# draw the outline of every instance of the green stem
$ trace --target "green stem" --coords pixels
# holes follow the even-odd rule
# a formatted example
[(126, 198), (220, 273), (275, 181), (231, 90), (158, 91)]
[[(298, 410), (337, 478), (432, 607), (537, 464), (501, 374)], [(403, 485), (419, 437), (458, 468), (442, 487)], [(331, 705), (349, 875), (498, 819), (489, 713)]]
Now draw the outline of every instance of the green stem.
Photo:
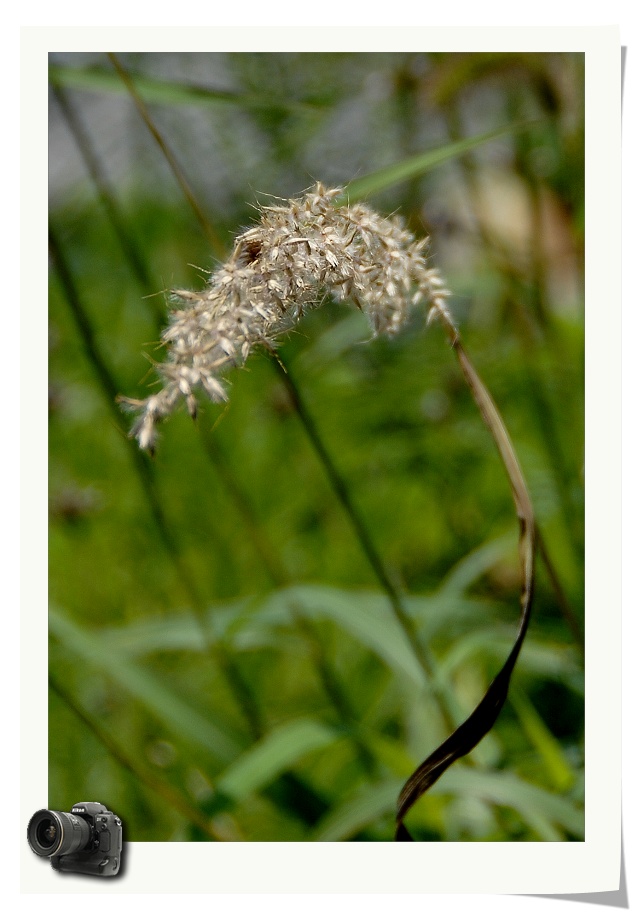
[[(58, 84), (53, 83), (52, 89), (68, 128), (94, 185), (101, 204), (104, 209), (127, 261), (145, 295), (149, 295), (153, 288), (153, 280), (137, 242), (128, 227), (127, 222), (117, 202), (115, 194), (103, 169), (100, 157), (94, 149), (91, 138), (76, 109), (71, 103), (67, 92)], [(155, 303), (151, 304), (157, 323), (166, 323), (165, 311)]]
[(225, 839), (216, 834), (212, 825), (205, 815), (193, 806), (176, 788), (135, 761), (92, 715), (71, 696), (63, 686), (50, 673), (49, 680), (49, 687), (64, 703), (88, 731), (95, 736), (100, 743), (117, 763), (147, 789), (162, 799), (172, 808), (201, 830), (211, 839), (216, 841)]
[(234, 660), (220, 643), (212, 644), (207, 623), (205, 602), (185, 562), (165, 516), (159, 496), (152, 463), (126, 435), (123, 429), (123, 417), (116, 402), (119, 391), (114, 378), (102, 356), (96, 342), (93, 327), (82, 301), (56, 232), (50, 224), (49, 231), (49, 247), (59, 280), (76, 324), (87, 359), (98, 379), (101, 389), (128, 451), (162, 544), (170, 559), (188, 599), (203, 636), (206, 651), (223, 671), (248, 724), (253, 737), (257, 738), (262, 733), (257, 705)]
[[(280, 561), (273, 551), (271, 544), (265, 536), (257, 520), (249, 500), (236, 479), (225, 456), (210, 433), (209, 437), (201, 428), (201, 438), (208, 457), (223, 481), (243, 521), (255, 549), (275, 587), (282, 588), (288, 585), (290, 581)], [(354, 729), (359, 725), (359, 719), (338, 678), (325, 655), (323, 645), (314, 626), (296, 603), (290, 602), (289, 607), (293, 621), (306, 641), (321, 683), (325, 690), (341, 721)], [(361, 739), (353, 734), (354, 741), (359, 759), (367, 773), (372, 775), (374, 768), (373, 756)]]
[(130, 76), (122, 66), (116, 55), (108, 52), (108, 57), (125, 85), (140, 115), (157, 144), (173, 173), (214, 252), (221, 257), (225, 255), (226, 249), (225, 245), (219, 237), (205, 215), (190, 187), (179, 163), (153, 122), (146, 104), (143, 100)]
[[(288, 580), (273, 552), (269, 543), (261, 532), (248, 502), (223, 456), (213, 439), (203, 437), (203, 441), (208, 457), (224, 480), (246, 525), (249, 535), (275, 586), (284, 586)], [(138, 93), (131, 79), (114, 54), (109, 54), (109, 58), (126, 86), (141, 116), (171, 168), (188, 202), (195, 214), (213, 248), (219, 255), (223, 255), (224, 248), (198, 204), (178, 163), (153, 123), (147, 107)], [(314, 627), (294, 606), (292, 612), (295, 623), (306, 638), (322, 684), (342, 721), (355, 726), (359, 721), (331, 666), (326, 662), (321, 644)], [(96, 183), (111, 220), (117, 215), (117, 210), (111, 205), (112, 197), (108, 189), (97, 181), (101, 177), (92, 166), (91, 149), (78, 132), (74, 131), (81, 152)], [(259, 710), (247, 698), (245, 706), (249, 722), (256, 738), (260, 728)], [(228, 660), (226, 667), (229, 682), (246, 698), (240, 675)], [(372, 757), (361, 741), (357, 740), (360, 760), (367, 769), (372, 770)], [(133, 267), (137, 278), (141, 282), (141, 275), (132, 259), (132, 251), (125, 238), (119, 234), (125, 256)]]
[(389, 575), (370, 535), (369, 531), (352, 498), (346, 484), (322, 439), (315, 423), (303, 401), (298, 388), (282, 358), (270, 349), (274, 365), (285, 386), (294, 409), (314, 450), (324, 469), (334, 491), (347, 516), (359, 543), (376, 577), (387, 597), (394, 615), (403, 630), (419, 664), (440, 705), (447, 727), (452, 728), (457, 720), (455, 702), (436, 680), (437, 667), (429, 650), (423, 646), (412, 619), (406, 610), (400, 594)]

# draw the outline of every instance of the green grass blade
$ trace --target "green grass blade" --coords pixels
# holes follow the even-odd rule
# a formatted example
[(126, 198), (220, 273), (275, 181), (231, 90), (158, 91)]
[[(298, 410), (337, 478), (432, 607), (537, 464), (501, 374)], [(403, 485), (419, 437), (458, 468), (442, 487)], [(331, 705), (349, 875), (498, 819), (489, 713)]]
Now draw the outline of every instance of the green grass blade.
[(393, 817), (395, 805), (402, 781), (398, 779), (393, 779), (361, 790), (355, 795), (339, 803), (315, 828), (312, 839), (316, 841), (340, 841), (349, 839), (375, 821), (388, 814)]
[(490, 569), (504, 558), (510, 551), (515, 550), (516, 541), (515, 532), (513, 528), (511, 532), (491, 541), (486, 542), (459, 560), (450, 570), (442, 581), (439, 591), (445, 594), (463, 594)]
[(444, 773), (436, 784), (436, 793), (441, 794), (451, 794), (459, 796), (474, 796), (497, 805), (509, 807), (520, 813), (528, 824), (532, 824), (532, 815), (538, 815), (541, 820), (535, 829), (539, 834), (544, 826), (541, 822), (548, 822), (563, 829), (575, 837), (584, 838), (584, 811), (565, 798), (533, 785), (509, 772), (488, 773), (464, 767), (458, 767)]
[[(167, 105), (203, 105), (208, 106), (224, 104), (249, 109), (266, 109), (274, 111), (298, 112), (303, 114), (320, 111), (321, 106), (310, 103), (286, 100), (276, 97), (214, 89), (153, 78), (143, 75), (130, 74), (137, 90), (142, 98), (148, 103)], [(49, 79), (52, 84), (78, 90), (95, 92), (124, 94), (127, 90), (116, 72), (100, 68), (79, 68), (52, 64), (49, 68)]]
[[(249, 598), (239, 603), (215, 608), (210, 614), (210, 622), (215, 638), (224, 635), (232, 647), (246, 649), (274, 643), (274, 627), (292, 624), (294, 611), (313, 620), (331, 620), (367, 647), (398, 673), (403, 674), (420, 686), (424, 685), (425, 679), (406, 637), (398, 623), (392, 618), (385, 596), (374, 592), (349, 591), (317, 585), (297, 585), (273, 592), (263, 598)], [(164, 649), (201, 649), (202, 642), (195, 627), (182, 617), (174, 616), (170, 618), (150, 618), (142, 622), (101, 631), (101, 643), (124, 655), (143, 654)]]
[(526, 695), (514, 688), (511, 692), (510, 699), (526, 734), (540, 755), (545, 769), (555, 789), (564, 793), (573, 787), (575, 780), (574, 773), (569, 764), (562, 748), (558, 741), (552, 734)]
[[(129, 657), (143, 656), (159, 652), (176, 651), (189, 651), (204, 652), (206, 648), (203, 631), (188, 612), (181, 612), (166, 616), (151, 616), (120, 626), (102, 629), (99, 634), (99, 642), (114, 652)], [(228, 629), (244, 622), (244, 614), (251, 602), (244, 601), (218, 606), (210, 611), (207, 622), (208, 634), (214, 642), (223, 639)]]
[(308, 585), (291, 587), (273, 596), (272, 601), (285, 606), (286, 612), (293, 605), (312, 618), (330, 619), (363, 644), (389, 665), (395, 672), (403, 674), (420, 686), (425, 684), (426, 679), (408, 640), (399, 624), (391, 615), (386, 597), (382, 594), (352, 592), (321, 586)]
[(401, 182), (420, 176), (450, 159), (460, 156), (489, 141), (530, 127), (538, 122), (531, 121), (513, 123), (491, 131), (442, 146), (408, 158), (358, 179), (349, 182), (344, 195), (335, 200), (342, 205), (349, 201), (366, 198), (383, 191)]
[(239, 747), (235, 741), (218, 726), (197, 712), (166, 688), (138, 664), (134, 664), (105, 645), (93, 634), (73, 623), (59, 611), (52, 608), (49, 614), (50, 631), (67, 650), (83, 659), (87, 665), (98, 669), (133, 696), (143, 706), (177, 735), (207, 751), (220, 761), (231, 761), (238, 753)]
[[(241, 650), (261, 648), (275, 643), (275, 627), (282, 627), (292, 623), (293, 610), (312, 620), (330, 620), (351, 635), (397, 672), (423, 687), (425, 679), (400, 625), (391, 617), (386, 597), (381, 593), (304, 584), (290, 586), (262, 597), (251, 597), (210, 609), (208, 624), (214, 639), (224, 639), (231, 647)], [(124, 656), (137, 656), (163, 651), (203, 651), (203, 637), (196, 625), (184, 613), (169, 616), (151, 617), (122, 626), (100, 630), (100, 643)], [(427, 641), (444, 628), (452, 629), (456, 621), (472, 630), (476, 623), (488, 622), (489, 603), (440, 593), (434, 596), (404, 597), (410, 613), (421, 627), (423, 636)]]
[[(577, 654), (567, 646), (545, 641), (532, 637), (521, 653), (521, 673), (562, 682), (575, 691), (582, 690), (582, 670)], [(504, 660), (512, 644), (514, 633), (505, 627), (500, 627), (496, 630), (484, 629), (471, 631), (468, 635), (454, 643), (440, 661), (440, 680), (449, 681), (453, 671), (461, 666), (470, 658), (491, 660), (495, 663)]]
[[(516, 777), (509, 773), (489, 773), (464, 767), (460, 767), (442, 775), (436, 786), (436, 793), (481, 800), (493, 804), (511, 808), (519, 812), (528, 825), (544, 840), (561, 840), (560, 828), (576, 837), (582, 838), (584, 834), (584, 816), (582, 811), (566, 800)], [(355, 795), (337, 804), (315, 829), (312, 839), (325, 841), (349, 839), (364, 828), (388, 813), (393, 813), (400, 786), (400, 779), (389, 779), (380, 784), (363, 789)]]
[(299, 719), (279, 727), (256, 743), (252, 748), (243, 754), (222, 774), (217, 783), (217, 791), (237, 800), (242, 800), (262, 788), (289, 768), (293, 767), (305, 755), (325, 747), (337, 740), (342, 735), (332, 728), (310, 719)]

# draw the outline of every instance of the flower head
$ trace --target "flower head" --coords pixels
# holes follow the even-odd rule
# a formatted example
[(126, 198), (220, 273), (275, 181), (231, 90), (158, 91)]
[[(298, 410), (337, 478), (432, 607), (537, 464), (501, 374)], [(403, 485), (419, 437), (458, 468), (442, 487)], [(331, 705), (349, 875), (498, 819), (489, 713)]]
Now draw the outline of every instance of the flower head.
[(338, 205), (335, 199), (342, 194), (342, 189), (326, 189), (319, 183), (303, 197), (261, 209), (258, 223), (237, 237), (231, 257), (211, 277), (205, 290), (198, 293), (179, 291), (172, 292), (183, 307), (175, 310), (162, 340), (168, 347), (168, 360), (158, 366), (163, 389), (144, 400), (123, 400), (130, 407), (140, 412), (131, 432), (144, 450), (154, 448), (158, 420), (170, 414), (183, 399), (192, 415), (196, 415), (196, 392), (202, 389), (213, 402), (222, 402), (228, 397), (220, 376), (231, 367), (244, 364), (254, 346), (271, 345), (278, 334), (294, 326), (306, 310), (319, 304), (324, 293), (339, 301), (352, 302), (366, 314), (375, 333), (395, 334), (407, 319), (411, 306), (424, 301), (430, 313), (445, 312), (446, 291), (437, 270), (427, 267), (425, 253), (429, 239), (417, 241), (399, 217), (384, 218), (364, 204)]

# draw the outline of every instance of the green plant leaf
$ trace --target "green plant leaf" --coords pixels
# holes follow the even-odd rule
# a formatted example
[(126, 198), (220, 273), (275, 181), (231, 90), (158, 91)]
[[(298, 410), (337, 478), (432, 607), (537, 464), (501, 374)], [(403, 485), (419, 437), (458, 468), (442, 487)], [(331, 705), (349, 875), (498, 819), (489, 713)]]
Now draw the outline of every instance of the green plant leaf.
[(339, 803), (315, 828), (312, 839), (319, 841), (339, 841), (349, 839), (373, 822), (388, 814), (393, 815), (401, 784), (399, 778), (361, 789), (358, 793)]
[[(172, 651), (183, 650), (204, 652), (204, 639), (203, 632), (187, 611), (167, 616), (152, 616), (129, 623), (124, 626), (110, 627), (100, 631), (100, 641), (114, 651), (127, 656), (135, 656), (151, 654), (162, 651)], [(208, 622), (209, 633), (214, 641), (224, 638), (228, 630), (236, 624), (245, 622), (245, 611), (252, 606), (252, 598), (229, 604), (222, 604), (211, 611)]]
[(516, 543), (515, 529), (496, 539), (486, 542), (459, 560), (447, 574), (440, 585), (439, 593), (461, 595), (490, 569), (504, 558), (509, 551), (515, 551)]
[[(287, 627), (293, 624), (293, 611), (312, 620), (330, 620), (343, 629), (382, 660), (395, 672), (411, 680), (419, 686), (425, 686), (426, 679), (400, 626), (392, 617), (387, 599), (378, 592), (356, 591), (320, 585), (292, 585), (285, 589), (212, 608), (209, 614), (209, 625), (213, 638), (223, 638), (232, 647), (240, 651), (284, 644), (285, 635), (275, 631), (275, 627)], [(172, 650), (203, 650), (203, 635), (188, 615), (182, 614), (148, 618), (122, 626), (105, 629), (100, 632), (100, 642), (123, 655), (143, 655)], [(421, 627), (423, 639), (428, 642), (444, 628), (453, 629), (456, 623), (471, 630), (476, 622), (487, 622), (493, 607), (487, 602), (440, 592), (433, 596), (404, 598), (407, 609)], [(483, 631), (484, 639), (497, 639), (497, 634)], [(460, 653), (464, 657), (473, 652), (463, 649)], [(448, 669), (457, 665), (457, 659), (451, 665), (447, 659)]]
[[(530, 674), (565, 682), (573, 690), (582, 692), (583, 682), (581, 666), (577, 656), (567, 647), (532, 637), (521, 653), (521, 674)], [(504, 626), (499, 629), (491, 630), (486, 628), (475, 630), (454, 643), (440, 661), (440, 679), (447, 682), (452, 671), (459, 667), (469, 658), (484, 656), (488, 659), (491, 655), (494, 661), (503, 660), (511, 646), (513, 639), (513, 632)]]
[(544, 767), (554, 787), (561, 792), (565, 792), (572, 788), (575, 780), (574, 775), (561, 746), (543, 721), (535, 708), (526, 695), (515, 688), (510, 693), (510, 701), (516, 712), (526, 734), (541, 756)]
[(325, 747), (342, 737), (341, 733), (329, 726), (306, 718), (293, 721), (277, 728), (240, 756), (219, 778), (216, 790), (236, 800), (241, 800), (262, 788), (307, 754)]
[(444, 773), (436, 784), (436, 793), (441, 794), (450, 794), (460, 796), (474, 796), (502, 806), (510, 807), (521, 814), (528, 824), (545, 831), (545, 827), (542, 822), (548, 822), (563, 829), (575, 837), (584, 838), (584, 812), (565, 798), (524, 781), (508, 771), (488, 773), (459, 765)]
[[(490, 773), (460, 766), (442, 774), (435, 786), (436, 795), (452, 795), (464, 799), (468, 798), (515, 809), (540, 837), (546, 840), (562, 839), (558, 827), (576, 837), (582, 838), (584, 834), (584, 814), (579, 808), (561, 797), (524, 781), (509, 772)], [(393, 813), (400, 786), (400, 779), (390, 779), (379, 784), (365, 788), (337, 805), (317, 826), (312, 837), (316, 840), (346, 840), (389, 812)]]
[(381, 594), (362, 592), (349, 592), (325, 586), (308, 585), (304, 586), (292, 586), (269, 596), (256, 615), (270, 620), (276, 616), (290, 618), (294, 609), (311, 618), (330, 619), (385, 661), (395, 672), (404, 674), (419, 685), (424, 685), (425, 678), (409, 643), (400, 626), (393, 618), (386, 598)]
[[(262, 598), (249, 598), (240, 603), (218, 607), (210, 612), (210, 622), (215, 636), (225, 635), (230, 644), (238, 648), (258, 647), (274, 641), (274, 627), (288, 625), (293, 622), (293, 611), (312, 619), (332, 620), (381, 658), (398, 673), (402, 673), (419, 685), (424, 685), (425, 679), (407, 639), (398, 623), (391, 616), (387, 600), (383, 595), (372, 592), (351, 591), (316, 585), (295, 585), (269, 594)], [(186, 617), (150, 618), (142, 622), (101, 631), (101, 641), (125, 654), (143, 654), (163, 649), (202, 648), (202, 640), (196, 628)]]
[[(147, 76), (130, 74), (137, 91), (146, 102), (167, 105), (204, 105), (209, 106), (221, 104), (233, 105), (243, 108), (306, 113), (317, 112), (323, 107), (317, 104), (289, 100), (274, 96), (268, 96), (215, 89), (163, 80)], [(100, 68), (81, 68), (51, 64), (49, 68), (49, 79), (52, 84), (85, 91), (125, 94), (128, 90), (116, 72)]]
[(197, 712), (163, 685), (140, 665), (131, 662), (100, 641), (99, 637), (75, 624), (58, 610), (51, 608), (49, 614), (50, 633), (56, 637), (66, 649), (83, 659), (87, 665), (98, 669), (133, 696), (136, 700), (177, 735), (207, 751), (220, 761), (229, 761), (238, 754), (239, 746), (228, 734), (210, 720)]
[(531, 121), (510, 124), (492, 131), (454, 142), (408, 158), (348, 183), (345, 193), (336, 199), (337, 203), (342, 204), (359, 199), (366, 198), (383, 191), (401, 182), (420, 176), (450, 159), (462, 155), (487, 142), (502, 136), (532, 127), (539, 122)]

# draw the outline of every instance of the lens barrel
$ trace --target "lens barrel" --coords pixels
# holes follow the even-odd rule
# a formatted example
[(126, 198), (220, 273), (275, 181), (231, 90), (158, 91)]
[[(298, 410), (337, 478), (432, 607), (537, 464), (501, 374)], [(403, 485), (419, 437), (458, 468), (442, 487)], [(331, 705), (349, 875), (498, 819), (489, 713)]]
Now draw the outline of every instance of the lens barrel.
[(85, 848), (89, 842), (91, 834), (90, 824), (83, 818), (67, 813), (48, 810), (43, 809), (35, 813), (29, 822), (27, 830), (28, 843), (33, 851), (38, 855), (43, 857), (60, 856), (76, 852)]

